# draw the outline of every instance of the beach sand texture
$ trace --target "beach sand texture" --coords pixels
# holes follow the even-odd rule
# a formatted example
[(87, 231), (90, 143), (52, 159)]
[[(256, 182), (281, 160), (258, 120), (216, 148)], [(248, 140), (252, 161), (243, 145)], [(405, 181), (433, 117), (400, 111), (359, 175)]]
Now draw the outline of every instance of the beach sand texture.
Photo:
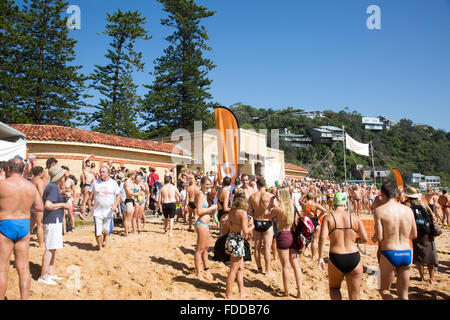
[[(168, 300), (196, 300), (225, 299), (225, 285), (229, 269), (225, 263), (212, 261), (213, 247), (219, 231), (213, 227), (210, 248), (210, 269), (214, 278), (205, 283), (196, 279), (193, 255), (195, 251), (196, 233), (187, 231), (187, 224), (177, 223), (174, 232), (175, 238), (170, 238), (163, 233), (163, 222), (153, 218), (147, 222), (144, 232), (124, 238), (122, 226), (116, 226), (106, 246), (101, 252), (97, 252), (93, 226), (83, 226), (64, 236), (64, 248), (56, 253), (55, 274), (65, 278), (56, 286), (49, 286), (37, 282), (41, 269), (43, 249), (37, 247), (36, 235), (32, 235), (30, 251), (30, 268), (32, 279), (30, 300), (143, 300), (147, 299)], [(254, 260), (245, 264), (244, 282), (249, 297), (245, 299), (261, 300), (295, 299), (296, 287), (292, 269), (290, 280), (290, 297), (283, 297), (281, 266), (279, 260), (273, 261), (272, 266), (275, 275), (270, 279), (258, 272)], [(450, 299), (450, 255), (438, 254), (440, 263), (435, 286), (427, 282), (420, 282), (417, 269), (413, 268), (410, 286), (410, 299)], [(329, 300), (327, 272), (323, 273), (317, 269), (317, 261), (311, 261), (309, 247), (300, 259), (303, 276), (303, 299), (314, 300)], [(376, 289), (377, 281), (375, 276), (364, 273), (361, 291), (361, 299), (379, 301), (380, 297)], [(377, 268), (376, 246), (360, 244), (362, 261), (369, 271)], [(6, 297), (10, 300), (19, 299), (18, 275), (11, 261)], [(446, 228), (441, 236), (436, 238), (437, 248), (442, 251), (450, 251), (450, 229)], [(341, 290), (343, 299), (348, 299), (345, 281), (343, 281)], [(234, 298), (240, 298), (236, 283), (233, 290)], [(396, 298), (395, 290), (391, 291)]]

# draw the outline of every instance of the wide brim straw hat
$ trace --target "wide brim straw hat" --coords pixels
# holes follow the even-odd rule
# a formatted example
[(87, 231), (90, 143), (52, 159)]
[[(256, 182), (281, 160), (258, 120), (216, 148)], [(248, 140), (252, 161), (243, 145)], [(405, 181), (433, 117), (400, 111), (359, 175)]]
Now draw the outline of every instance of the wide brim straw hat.
[(65, 175), (66, 171), (66, 170), (59, 166), (54, 166), (49, 169), (50, 182), (53, 183), (58, 181)]
[(416, 199), (417, 199), (421, 196), (417, 189), (416, 189), (412, 187), (407, 187), (409, 188), (406, 188), (404, 195), (409, 198)]

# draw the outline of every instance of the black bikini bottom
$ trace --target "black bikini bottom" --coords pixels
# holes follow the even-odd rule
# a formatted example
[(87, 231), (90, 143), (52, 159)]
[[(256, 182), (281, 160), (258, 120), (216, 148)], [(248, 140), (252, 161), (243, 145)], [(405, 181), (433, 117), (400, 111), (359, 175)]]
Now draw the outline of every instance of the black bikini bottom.
[(337, 254), (329, 252), (329, 258), (331, 262), (335, 265), (338, 270), (345, 274), (350, 272), (354, 270), (358, 265), (360, 261), (360, 253), (358, 252), (346, 254)]
[(271, 226), (272, 228), (272, 221), (264, 221), (254, 220), (255, 227), (254, 230), (258, 232), (266, 232)]

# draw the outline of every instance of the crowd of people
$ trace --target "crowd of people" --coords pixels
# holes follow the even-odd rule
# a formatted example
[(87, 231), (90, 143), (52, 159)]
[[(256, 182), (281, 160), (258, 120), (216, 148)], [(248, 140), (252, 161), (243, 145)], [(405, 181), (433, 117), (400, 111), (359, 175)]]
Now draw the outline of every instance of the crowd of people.
[[(113, 167), (111, 162), (96, 171), (92, 155), (82, 161), (82, 173), (78, 180), (66, 166), (60, 166), (54, 157), (47, 160), (45, 169), (36, 165), (36, 158), (31, 155), (27, 160), (17, 157), (0, 164), (0, 300), (5, 297), (10, 257), (14, 249), (16, 266), (19, 276), (19, 288), (23, 299), (28, 299), (31, 282), (28, 261), (30, 235), (35, 229), (39, 246), (45, 249), (42, 260), (42, 271), (38, 282), (55, 286), (62, 278), (55, 274), (56, 250), (63, 248), (63, 234), (74, 231), (76, 208), (81, 219), (93, 218), (95, 238), (99, 252), (107, 245), (108, 238), (114, 227), (114, 218), (121, 218), (124, 237), (140, 233), (146, 226), (146, 210), (152, 210), (156, 216), (162, 215), (164, 232), (169, 237), (174, 237), (174, 224), (180, 220), (187, 225), (186, 233), (196, 231), (197, 243), (193, 259), (197, 278), (204, 282), (211, 277), (208, 253), (213, 238), (210, 232), (212, 223), (220, 232), (213, 248), (219, 261), (229, 262), (230, 270), (226, 284), (226, 299), (232, 299), (232, 286), (237, 282), (241, 297), (247, 297), (244, 285), (244, 262), (254, 259), (259, 273), (272, 278), (271, 262), (278, 257), (281, 263), (284, 293), (289, 296), (290, 265), (297, 285), (297, 297), (302, 298), (302, 272), (298, 255), (305, 252), (298, 246), (296, 226), (306, 216), (312, 225), (311, 257), (321, 271), (325, 271), (324, 246), (329, 237), (328, 277), (331, 299), (341, 299), (340, 289), (342, 281), (346, 279), (350, 299), (359, 299), (363, 268), (358, 245), (371, 239), (378, 244), (377, 258), (379, 263), (381, 281), (380, 294), (383, 299), (391, 299), (390, 289), (395, 274), (397, 278), (396, 288), (399, 298), (407, 300), (411, 266), (416, 263), (423, 280), (425, 265), (429, 271), (431, 283), (435, 283), (434, 269), (438, 263), (434, 237), (439, 236), (439, 222), (449, 225), (450, 198), (444, 189), (441, 195), (429, 189), (424, 197), (416, 189), (408, 187), (403, 194), (399, 194), (395, 183), (387, 182), (379, 189), (374, 185), (349, 185), (328, 180), (287, 178), (268, 186), (264, 177), (239, 173), (235, 180), (225, 176), (220, 182), (216, 172), (182, 169), (176, 177), (175, 169), (167, 170), (161, 180), (154, 168), (141, 168), (137, 171)], [(363, 214), (373, 215), (375, 235), (368, 235), (361, 218)]]

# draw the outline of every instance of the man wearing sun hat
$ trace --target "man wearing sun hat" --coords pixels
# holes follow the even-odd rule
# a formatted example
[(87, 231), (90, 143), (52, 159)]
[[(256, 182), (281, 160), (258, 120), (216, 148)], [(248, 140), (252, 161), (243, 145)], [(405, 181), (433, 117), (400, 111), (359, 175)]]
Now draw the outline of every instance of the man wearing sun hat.
[(56, 280), (60, 280), (64, 279), (55, 275), (54, 270), (54, 266), (56, 250), (63, 248), (63, 226), (64, 210), (69, 208), (69, 204), (65, 203), (60, 191), (65, 187), (65, 176), (66, 170), (59, 166), (51, 166), (48, 171), (51, 180), (44, 190), (43, 197), (44, 208), (43, 227), (45, 249), (43, 257), (41, 275), (38, 282), (50, 285), (57, 285)]
[(430, 278), (430, 284), (435, 285), (436, 284), (435, 279), (434, 267), (438, 265), (438, 258), (434, 239), (432, 231), (433, 227), (433, 218), (431, 209), (421, 200), (422, 196), (414, 187), (408, 187), (404, 194), (406, 198), (405, 204), (411, 208), (414, 214), (417, 230), (417, 238), (413, 240), (413, 262), (418, 268), (421, 281), (424, 281), (424, 266), (428, 267)]

